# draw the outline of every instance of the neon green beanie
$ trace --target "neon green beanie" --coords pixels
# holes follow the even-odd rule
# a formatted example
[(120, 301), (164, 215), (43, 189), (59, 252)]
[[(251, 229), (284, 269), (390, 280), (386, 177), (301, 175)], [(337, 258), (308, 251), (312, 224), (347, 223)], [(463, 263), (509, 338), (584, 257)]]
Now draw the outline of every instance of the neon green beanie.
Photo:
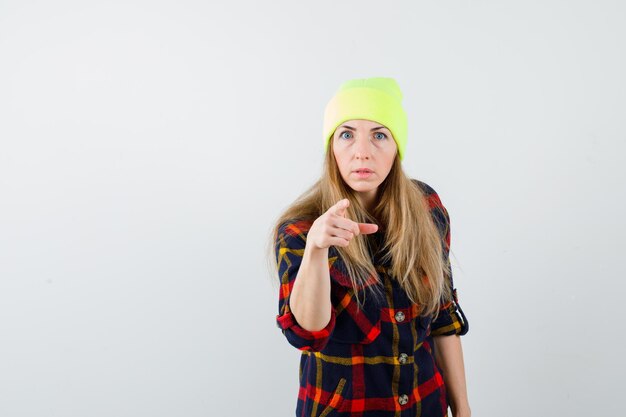
[(403, 160), (407, 139), (407, 116), (402, 106), (402, 93), (396, 81), (392, 78), (374, 77), (375, 78), (355, 79), (344, 82), (336, 93), (327, 104), (324, 113), (323, 133), (324, 151), (328, 150), (328, 143), (336, 128), (345, 121), (355, 119), (364, 119), (374, 121), (383, 125), (389, 129), (397, 144), (400, 160)]

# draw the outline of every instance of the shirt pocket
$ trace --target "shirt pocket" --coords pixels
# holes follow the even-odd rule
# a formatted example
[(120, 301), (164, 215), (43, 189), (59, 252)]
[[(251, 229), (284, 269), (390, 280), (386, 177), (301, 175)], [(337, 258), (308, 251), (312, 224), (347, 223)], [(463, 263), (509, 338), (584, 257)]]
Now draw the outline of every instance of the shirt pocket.
[(382, 306), (379, 300), (376, 300), (374, 294), (369, 293), (365, 295), (363, 292), (367, 290), (359, 292), (359, 296), (360, 300), (363, 304), (359, 310), (354, 289), (338, 285), (332, 284), (333, 302), (336, 314), (335, 326), (329, 338), (336, 343), (363, 344), (369, 344), (375, 341), (381, 331), (381, 312)]
[[(370, 276), (361, 287), (354, 288), (348, 274), (347, 269), (335, 248), (331, 247), (329, 251), (329, 273), (331, 280), (331, 300), (336, 313), (335, 327), (329, 338), (336, 343), (361, 344), (369, 344), (376, 340), (381, 331), (381, 311), (386, 302), (383, 288), (380, 281), (380, 277)], [(359, 309), (355, 291), (363, 305)]]
[(432, 320), (432, 316), (421, 316), (421, 315), (415, 318), (418, 342), (419, 343), (423, 342), (430, 333), (430, 328)]
[(336, 414), (337, 411), (343, 402), (345, 397), (347, 378), (340, 378), (337, 386), (332, 394), (329, 398), (328, 402), (318, 415), (318, 417), (331, 417)]

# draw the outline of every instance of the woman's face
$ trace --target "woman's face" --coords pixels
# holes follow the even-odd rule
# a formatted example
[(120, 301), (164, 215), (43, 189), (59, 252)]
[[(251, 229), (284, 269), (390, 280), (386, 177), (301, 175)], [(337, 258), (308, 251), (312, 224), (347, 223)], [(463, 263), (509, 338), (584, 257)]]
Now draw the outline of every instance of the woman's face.
[[(397, 153), (397, 146), (390, 131), (380, 123), (362, 119), (356, 119), (347, 121), (338, 126), (333, 135), (333, 152), (343, 179), (351, 188), (358, 192), (362, 203), (370, 209), (373, 205), (378, 187), (384, 180), (390, 171)], [(357, 171), (369, 168), (370, 174), (363, 174)]]

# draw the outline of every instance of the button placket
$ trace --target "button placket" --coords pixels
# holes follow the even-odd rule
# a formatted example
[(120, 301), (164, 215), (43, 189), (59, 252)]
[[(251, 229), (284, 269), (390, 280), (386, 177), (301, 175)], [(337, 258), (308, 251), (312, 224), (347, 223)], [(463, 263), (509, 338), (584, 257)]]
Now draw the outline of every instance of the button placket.
[(395, 320), (398, 322), (403, 322), (405, 318), (405, 314), (401, 311), (397, 311), (395, 315)]

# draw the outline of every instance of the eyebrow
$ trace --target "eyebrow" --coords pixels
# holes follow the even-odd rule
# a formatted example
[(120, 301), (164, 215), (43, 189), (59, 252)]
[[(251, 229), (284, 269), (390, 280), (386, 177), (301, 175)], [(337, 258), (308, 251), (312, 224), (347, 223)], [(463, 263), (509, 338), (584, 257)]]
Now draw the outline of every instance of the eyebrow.
[[(377, 129), (382, 129), (387, 128), (384, 126), (378, 126), (380, 127), (373, 128), (369, 131), (379, 130)], [(352, 130), (357, 130), (351, 126), (343, 125), (339, 127), (343, 127)]]

